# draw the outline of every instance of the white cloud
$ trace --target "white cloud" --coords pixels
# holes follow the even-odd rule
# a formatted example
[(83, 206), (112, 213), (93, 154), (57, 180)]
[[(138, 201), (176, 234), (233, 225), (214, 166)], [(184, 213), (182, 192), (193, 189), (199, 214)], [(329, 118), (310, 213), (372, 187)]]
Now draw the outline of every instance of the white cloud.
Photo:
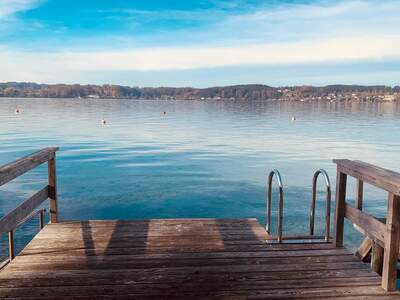
[(5, 19), (13, 15), (18, 12), (28, 10), (34, 7), (39, 4), (40, 0), (1, 0), (0, 3), (0, 20)]
[(352, 38), (332, 39), (313, 41), (263, 44), (247, 46), (231, 47), (150, 48), (146, 49), (104, 52), (100, 51), (82, 52), (32, 53), (9, 51), (5, 49), (0, 50), (0, 67), (2, 71), (0, 75), (0, 80), (7, 80), (22, 74), (24, 79), (32, 75), (33, 77), (52, 73), (97, 71), (101, 72), (114, 71), (129, 71), (136, 70), (141, 71), (180, 70), (248, 65), (283, 65), (313, 63), (326, 63), (364, 61), (392, 59), (400, 59), (400, 40), (395, 38), (391, 39), (375, 37), (377, 38)]
[[(169, 41), (171, 46), (145, 47), (137, 48), (138, 42), (133, 47), (127, 43), (125, 49), (108, 50), (113, 43), (109, 38), (106, 45), (88, 45), (83, 42), (79, 49), (29, 52), (4, 47), (0, 49), (0, 81), (16, 80), (21, 81), (59, 82), (81, 78), (77, 74), (101, 72), (150, 71), (184, 70), (239, 66), (317, 64), (396, 60), (400, 60), (400, 19), (398, 15), (400, 8), (400, 1), (353, 1), (321, 2), (316, 4), (288, 5), (277, 7), (265, 7), (251, 13), (225, 17), (209, 28), (193, 29), (180, 35), (173, 31), (166, 33), (164, 39)], [(39, 1), (19, 0), (6, 0), (0, 3), (0, 18), (36, 5)], [(179, 46), (178, 40), (184, 38), (186, 34), (197, 38), (190, 38), (189, 46)], [(167, 16), (172, 18), (176, 13), (172, 12)], [(155, 36), (149, 35), (154, 41), (158, 41)], [(177, 15), (177, 19), (187, 16)]]
[[(260, 5), (244, 5), (241, 10), (225, 10), (218, 6), (212, 8), (189, 11), (181, 10), (164, 10), (160, 11), (129, 9), (98, 10), (98, 19), (116, 19), (126, 27), (117, 32), (108, 35), (108, 40), (123, 41), (125, 46), (130, 45), (138, 46), (151, 45), (202, 45), (206, 44), (211, 46), (230, 45), (258, 44), (275, 42), (304, 41), (303, 40), (351, 37), (388, 36), (399, 36), (400, 20), (398, 16), (400, 9), (400, 1), (354, 0), (336, 1), (318, 0), (308, 4), (290, 4), (272, 5), (267, 1), (260, 1)], [(86, 37), (70, 42), (89, 47), (104, 47), (104, 36), (100, 36), (98, 40), (94, 37)], [(164, 21), (175, 22), (173, 27), (166, 26)], [(90, 38), (90, 43), (84, 42)]]
[(310, 39), (352, 37), (376, 35), (383, 37), (393, 35), (399, 36), (400, 20), (399, 16), (400, 8), (400, 1), (351, 0), (349, 1), (321, 1), (310, 4), (283, 5), (275, 8), (264, 7), (253, 12), (231, 16), (221, 21), (208, 35), (216, 37), (229, 37), (232, 42), (265, 41), (288, 41)]

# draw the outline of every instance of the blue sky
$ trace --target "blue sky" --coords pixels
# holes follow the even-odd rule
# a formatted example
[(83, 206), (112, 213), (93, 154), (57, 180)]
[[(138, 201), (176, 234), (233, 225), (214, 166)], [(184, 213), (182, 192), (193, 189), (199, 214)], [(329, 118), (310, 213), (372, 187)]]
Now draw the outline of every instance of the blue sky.
[(276, 86), (309, 84), (318, 85), (343, 83), (348, 84), (377, 84), (400, 85), (400, 1), (355, 0), (337, 1), (285, 1), (203, 0), (197, 1), (139, 0), (0, 0), (0, 81), (31, 81), (49, 83), (111, 83), (138, 86), (195, 86), (199, 87), (246, 83), (262, 83)]

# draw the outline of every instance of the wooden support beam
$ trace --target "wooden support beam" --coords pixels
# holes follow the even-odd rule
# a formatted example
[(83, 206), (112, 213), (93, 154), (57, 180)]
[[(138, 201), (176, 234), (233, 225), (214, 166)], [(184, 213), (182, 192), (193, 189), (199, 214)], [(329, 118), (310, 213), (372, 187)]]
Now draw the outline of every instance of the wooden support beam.
[(333, 245), (336, 247), (342, 247), (343, 245), (344, 218), (345, 214), (345, 201), (346, 193), (347, 175), (338, 170), (337, 172), (336, 185), (335, 209), (334, 226), (334, 230)]
[(373, 241), (372, 246), (371, 266), (371, 269), (380, 275), (382, 275), (383, 262), (384, 256), (384, 248), (377, 243)]
[(50, 204), (49, 202), (50, 210), (50, 222), (53, 223), (57, 223), (58, 221), (58, 205), (57, 188), (56, 167), (56, 160), (55, 155), (54, 153), (54, 157), (50, 158), (48, 162), (48, 178), (49, 194)]
[(369, 256), (371, 252), (372, 246), (373, 241), (369, 238), (367, 236), (362, 242), (358, 248), (355, 254), (358, 257), (364, 262), (368, 261)]
[(397, 271), (397, 262), (399, 255), (399, 240), (400, 228), (399, 223), (400, 205), (400, 196), (389, 193), (388, 201), (387, 214), (386, 227), (385, 240), (384, 255), (382, 275), (382, 287), (387, 291), (392, 291), (396, 289)]

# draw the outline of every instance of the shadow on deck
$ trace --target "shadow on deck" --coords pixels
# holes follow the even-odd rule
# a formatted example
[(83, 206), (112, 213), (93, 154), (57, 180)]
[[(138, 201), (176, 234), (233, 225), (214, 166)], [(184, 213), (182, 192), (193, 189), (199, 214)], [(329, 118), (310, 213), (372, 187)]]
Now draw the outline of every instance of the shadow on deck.
[(255, 219), (226, 220), (212, 219), (172, 219), (170, 220), (65, 222), (47, 225), (31, 242), (0, 274), (0, 297), (49, 299), (60, 298), (88, 299), (99, 298), (186, 298), (190, 297), (213, 298), (225, 297), (230, 298), (283, 298), (314, 297), (318, 298), (351, 296), (358, 297), (362, 296), (372, 299), (394, 297), (399, 294), (387, 293), (381, 288), (381, 278), (347, 250), (343, 248), (334, 248), (330, 243), (313, 243), (267, 244), (265, 231)]

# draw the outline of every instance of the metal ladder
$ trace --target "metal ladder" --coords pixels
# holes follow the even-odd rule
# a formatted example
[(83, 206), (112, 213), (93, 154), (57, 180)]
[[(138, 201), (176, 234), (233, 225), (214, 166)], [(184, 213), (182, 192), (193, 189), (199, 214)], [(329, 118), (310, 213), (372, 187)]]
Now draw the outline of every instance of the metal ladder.
[[(278, 170), (274, 169), (269, 173), (267, 183), (268, 187), (267, 194), (266, 229), (267, 235), (267, 241), (281, 243), (285, 240), (319, 240), (329, 242), (330, 238), (331, 189), (331, 186), (329, 177), (326, 171), (322, 169), (317, 170), (314, 174), (312, 181), (312, 195), (311, 199), (310, 212), (309, 235), (287, 235), (283, 236), (283, 201), (284, 197), (283, 190), (283, 183), (282, 178)], [(314, 235), (315, 214), (316, 190), (318, 178), (321, 173), (324, 178), (326, 190), (325, 228), (325, 232), (324, 236), (318, 236)], [(272, 193), (272, 185), (274, 176), (277, 178), (279, 196), (278, 201), (278, 205), (277, 236), (271, 235), (271, 215)]]

